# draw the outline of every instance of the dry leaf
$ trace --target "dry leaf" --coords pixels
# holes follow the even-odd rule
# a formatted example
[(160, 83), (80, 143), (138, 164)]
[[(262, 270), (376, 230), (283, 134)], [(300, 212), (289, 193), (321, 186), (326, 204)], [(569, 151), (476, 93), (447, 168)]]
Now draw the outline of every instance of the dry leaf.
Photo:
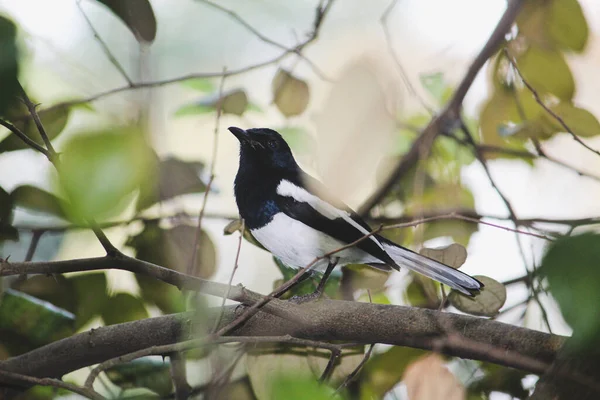
[(464, 387), (456, 378), (445, 366), (442, 358), (436, 354), (432, 354), (418, 359), (408, 366), (403, 376), (403, 381), (407, 387), (408, 397), (411, 400), (461, 400), (466, 399), (466, 392)]
[(295, 77), (287, 71), (279, 69), (272, 82), (273, 102), (284, 116), (287, 117), (298, 115), (304, 112), (309, 102), (309, 88), (307, 83)]
[(507, 295), (505, 286), (493, 279), (485, 276), (473, 276), (477, 279), (482, 282), (485, 286), (476, 297), (469, 297), (452, 290), (448, 297), (451, 304), (459, 310), (472, 315), (485, 316), (491, 317), (496, 315), (505, 302)]
[(421, 249), (420, 254), (438, 261), (453, 268), (457, 269), (465, 263), (467, 256), (467, 251), (465, 247), (457, 243), (454, 243), (448, 246), (436, 248), (425, 248)]

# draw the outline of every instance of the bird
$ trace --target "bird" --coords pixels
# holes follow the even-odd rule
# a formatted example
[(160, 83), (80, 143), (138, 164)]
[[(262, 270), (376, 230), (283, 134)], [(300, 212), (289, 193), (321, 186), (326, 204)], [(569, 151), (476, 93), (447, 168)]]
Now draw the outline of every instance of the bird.
[[(239, 166), (234, 182), (234, 194), (239, 212), (246, 228), (259, 243), (281, 261), (292, 268), (301, 269), (313, 262), (313, 271), (325, 271), (315, 291), (310, 297), (319, 298), (323, 293), (327, 279), (335, 267), (351, 264), (364, 264), (384, 271), (399, 270), (402, 266), (448, 286), (470, 297), (478, 294), (484, 285), (478, 280), (465, 273), (403, 247), (376, 233), (357, 213), (330, 193), (323, 184), (302, 170), (296, 161), (288, 144), (277, 131), (267, 128), (253, 128), (245, 130), (234, 126), (227, 128), (238, 140), (240, 145)], [(357, 242), (353, 247), (347, 245)], [(333, 253), (344, 246), (343, 250)]]

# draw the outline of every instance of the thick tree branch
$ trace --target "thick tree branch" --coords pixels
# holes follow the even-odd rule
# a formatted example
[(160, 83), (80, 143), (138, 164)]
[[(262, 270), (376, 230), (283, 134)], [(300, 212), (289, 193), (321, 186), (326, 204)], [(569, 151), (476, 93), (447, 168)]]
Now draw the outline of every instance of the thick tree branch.
[(472, 63), (449, 102), (441, 113), (433, 118), (413, 143), (411, 147), (387, 179), (363, 205), (359, 210), (359, 214), (366, 216), (385, 196), (398, 181), (421, 159), (426, 157), (429, 153), (430, 148), (437, 136), (446, 131), (457, 122), (464, 98), (480, 70), (504, 40), (506, 33), (510, 30), (524, 0), (512, 0), (508, 2), (506, 10), (487, 42)]
[[(229, 333), (235, 336), (278, 336), (291, 335), (297, 338), (319, 341), (338, 341), (364, 344), (379, 343), (412, 347), (440, 351), (449, 355), (491, 362), (540, 374), (544, 372), (523, 361), (533, 359), (541, 365), (550, 365), (565, 338), (481, 318), (410, 307), (341, 301), (324, 300), (296, 306), (294, 313), (301, 315), (304, 322), (300, 323), (261, 311), (243, 325)], [(0, 362), (0, 370), (38, 377), (59, 377), (71, 371), (154, 346), (168, 345), (188, 338), (193, 329), (190, 315), (182, 314), (165, 316), (99, 328), (55, 342), (22, 355)], [(222, 325), (226, 325), (235, 319), (239, 313), (234, 305), (225, 309)], [(446, 340), (448, 332), (460, 333), (461, 341)], [(467, 346), (468, 342), (479, 343), (484, 341), (486, 346)], [(212, 314), (214, 318), (221, 308), (217, 308)], [(489, 352), (489, 346), (500, 350)]]

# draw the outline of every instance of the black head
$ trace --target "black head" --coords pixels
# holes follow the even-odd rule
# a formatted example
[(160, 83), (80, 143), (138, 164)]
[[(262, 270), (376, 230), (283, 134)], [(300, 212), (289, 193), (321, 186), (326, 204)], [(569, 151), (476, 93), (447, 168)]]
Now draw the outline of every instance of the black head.
[(257, 167), (273, 169), (295, 170), (298, 166), (288, 145), (279, 133), (271, 129), (265, 128), (256, 128), (245, 130), (235, 127), (228, 127), (229, 131), (240, 141), (240, 164), (249, 163)]

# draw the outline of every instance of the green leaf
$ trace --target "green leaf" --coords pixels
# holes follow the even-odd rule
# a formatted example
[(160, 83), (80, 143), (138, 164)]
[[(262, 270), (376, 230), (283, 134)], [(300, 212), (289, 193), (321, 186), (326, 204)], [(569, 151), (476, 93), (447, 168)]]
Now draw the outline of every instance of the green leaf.
[(578, 52), (582, 52), (586, 45), (589, 33), (588, 25), (584, 13), (578, 0), (553, 0), (549, 2), (546, 17), (546, 28), (549, 36), (559, 47)]
[(149, 0), (97, 0), (101, 3), (108, 7), (130, 30), (139, 42), (147, 42), (152, 43), (155, 39), (157, 28), (157, 22), (151, 5)]
[[(328, 350), (309, 348), (302, 346), (290, 346), (282, 344), (268, 344), (253, 347), (247, 355), (246, 362), (246, 367), (252, 388), (258, 400), (267, 399), (289, 399), (290, 395), (280, 396), (280, 390), (274, 386), (279, 379), (285, 379), (292, 376), (305, 382), (313, 382), (317, 383), (329, 360), (331, 354)], [(330, 378), (333, 385), (338, 384), (350, 374), (362, 360), (364, 356), (364, 346), (343, 349)], [(306, 395), (315, 396), (312, 391), (301, 391), (297, 394), (302, 397), (292, 397), (302, 399), (311, 399), (314, 397), (303, 397)], [(331, 388), (327, 390), (329, 400), (332, 393)]]
[(470, 297), (453, 290), (449, 294), (448, 299), (452, 305), (461, 311), (472, 315), (485, 316), (491, 317), (496, 315), (506, 301), (506, 290), (505, 286), (491, 278), (484, 276), (473, 276), (477, 279), (482, 282), (485, 286), (476, 297)]
[[(600, 124), (595, 116), (588, 111), (584, 109), (576, 107), (571, 103), (567, 102), (562, 102), (551, 107), (551, 110), (555, 112), (561, 118), (574, 134), (580, 137), (592, 137), (600, 134)], [(547, 122), (553, 125), (553, 128), (560, 132), (566, 132), (563, 126), (553, 117), (547, 113), (544, 116)]]
[(41, 300), (51, 303), (55, 306), (76, 314), (78, 301), (74, 286), (70, 280), (61, 275), (54, 275), (50, 276), (42, 275), (35, 275), (14, 285), (12, 288)]
[(560, 51), (541, 48), (539, 47), (531, 46), (523, 53), (516, 57), (517, 64), (523, 77), (540, 95), (551, 94), (562, 100), (572, 100), (575, 90), (575, 84), (573, 76), (568, 65)]
[(419, 79), (420, 77), (421, 84), (427, 91), (436, 101), (439, 104), (443, 104), (443, 97), (445, 96), (448, 86), (444, 78), (444, 74), (440, 72), (429, 74), (420, 74)]
[(15, 24), (10, 20), (0, 14), (0, 116), (5, 116), (8, 109), (17, 102), (17, 96), (19, 92), (18, 78), (19, 68), (19, 54), (16, 42), (16, 34), (17, 30)]
[(284, 127), (276, 129), (276, 131), (279, 132), (286, 141), (292, 150), (293, 150), (299, 154), (313, 154), (316, 150), (317, 146), (315, 141), (313, 137), (303, 128), (299, 127)]
[(482, 377), (474, 381), (469, 387), (469, 392), (484, 394), (487, 400), (491, 392), (501, 392), (509, 394), (513, 398), (522, 399), (528, 397), (529, 392), (523, 388), (522, 382), (527, 374), (526, 372), (490, 363), (481, 363), (478, 368), (486, 374)]
[(60, 199), (55, 195), (36, 187), (28, 185), (23, 185), (14, 189), (11, 195), (16, 205), (31, 211), (35, 211), (50, 214), (62, 218), (66, 218), (63, 209), (64, 200)]
[(180, 82), (181, 85), (190, 89), (195, 90), (201, 92), (211, 92), (216, 90), (215, 86), (210, 79), (200, 78), (193, 78), (195, 79), (190, 79)]
[[(196, 239), (196, 228), (189, 226), (179, 226), (169, 229), (162, 229), (157, 222), (146, 222), (142, 231), (137, 235), (129, 238), (126, 245), (134, 248), (137, 258), (180, 272), (187, 273), (192, 260), (194, 244)], [(154, 304), (166, 314), (185, 311), (185, 304), (183, 296), (179, 289), (172, 285), (167, 284), (154, 278), (140, 274), (136, 274), (136, 279), (140, 288), (141, 295), (144, 300)], [(216, 250), (211, 238), (203, 231), (200, 237), (200, 245), (197, 251), (195, 264), (191, 274), (204, 278), (209, 278), (214, 273), (216, 266)]]
[(200, 177), (205, 166), (203, 162), (185, 161), (171, 157), (156, 162), (155, 172), (150, 174), (149, 178), (142, 183), (136, 206), (137, 211), (143, 210), (159, 202), (165, 201), (181, 195), (195, 193), (203, 193), (206, 189), (206, 184), (202, 181)]
[(291, 375), (290, 376), (280, 377), (273, 380), (272, 387), (272, 391), (269, 397), (258, 397), (258, 400), (269, 399), (303, 400), (332, 400), (340, 399), (340, 395), (335, 395), (333, 389), (327, 386), (319, 384), (316, 379), (299, 378)]
[(0, 188), (0, 226), (6, 225), (11, 222), (12, 218), (14, 203), (12, 196), (1, 187)]
[(550, 291), (558, 303), (565, 320), (574, 329), (573, 345), (580, 348), (597, 345), (600, 334), (600, 321), (597, 317), (600, 300), (600, 234), (587, 233), (575, 236), (564, 237), (552, 243), (543, 258), (540, 273), (547, 278)]
[[(301, 295), (313, 293), (322, 278), (322, 273), (314, 271), (312, 272), (308, 272), (309, 276), (305, 278), (302, 282), (294, 286), (291, 291), (289, 291), (281, 298), (288, 298), (294, 295)], [(340, 285), (340, 275), (332, 274), (328, 279), (323, 292), (330, 297), (333, 298), (337, 297), (337, 293)], [(273, 259), (283, 276), (283, 281), (286, 282), (298, 273), (298, 269), (290, 267), (277, 258), (273, 256)]]
[[(522, 151), (526, 150), (525, 143), (525, 139), (513, 136), (509, 137), (500, 134), (500, 130), (508, 124), (517, 124), (523, 122), (520, 116), (514, 94), (511, 93), (512, 89), (498, 88), (482, 109), (479, 117), (481, 137), (483, 144), (502, 147), (511, 150), (518, 150)], [(486, 159), (508, 158), (511, 159), (518, 158), (517, 156), (498, 153), (486, 152), (484, 155)]]
[[(44, 112), (39, 115), (46, 134), (51, 141), (57, 138), (64, 130), (68, 122), (70, 114), (70, 108), (60, 107)], [(22, 116), (29, 114), (26, 106), (22, 103), (18, 103), (9, 110), (9, 120), (12, 116), (21, 118), (14, 122), (15, 127), (19, 128), (25, 135), (35, 142), (45, 148), (45, 146), (36, 124), (30, 116), (23, 119)], [(0, 144), (0, 153), (10, 151), (20, 150), (29, 148), (30, 147), (14, 134), (9, 134)]]
[(308, 83), (294, 76), (289, 72), (280, 68), (277, 72), (272, 82), (272, 88), (273, 102), (282, 114), (287, 118), (302, 114), (306, 109), (308, 105), (310, 96)]
[(380, 399), (402, 380), (403, 373), (408, 365), (413, 361), (427, 353), (426, 351), (407, 347), (394, 347), (384, 352), (372, 356), (361, 372), (360, 399)]
[(177, 117), (190, 116), (194, 116), (209, 113), (215, 111), (215, 108), (211, 106), (196, 104), (188, 104), (181, 107), (173, 114)]
[(117, 293), (117, 294), (110, 296), (106, 303), (101, 315), (106, 325), (112, 325), (125, 322), (144, 319), (149, 317), (148, 313), (141, 299), (128, 293)]
[(93, 272), (74, 276), (67, 278), (74, 287), (77, 300), (77, 304), (75, 312), (76, 318), (76, 329), (79, 329), (94, 317), (100, 315), (104, 309), (108, 301), (107, 286), (106, 276), (104, 272)]
[(61, 156), (61, 162), (58, 167), (60, 184), (63, 191), (71, 204), (65, 211), (75, 222), (92, 218), (97, 220), (111, 216), (122, 210), (128, 204), (124, 201), (130, 199), (133, 193), (148, 177), (149, 172), (153, 170), (153, 155), (151, 149), (146, 144), (141, 132), (135, 129), (128, 129), (122, 128), (76, 136), (67, 143)]
[(0, 329), (18, 334), (24, 338), (34, 346), (41, 346), (71, 335), (74, 331), (73, 328), (75, 316), (67, 311), (59, 308), (50, 303), (40, 300), (21, 292), (10, 289), (6, 289), (2, 295), (0, 303)]
[(147, 388), (162, 396), (168, 396), (171, 392), (173, 388), (170, 372), (170, 363), (164, 360), (160, 357), (153, 356), (151, 357), (145, 357), (121, 364), (119, 364), (106, 370), (106, 374), (109, 380), (114, 384), (124, 389), (138, 388), (142, 387)]
[[(4, 224), (0, 224), (0, 244), (4, 241), (19, 241), (19, 231), (14, 227), (10, 225)], [(0, 257), (7, 257), (3, 254), (4, 252), (4, 248), (0, 247), (1, 252), (0, 253)], [(9, 254), (11, 253), (6, 253)]]

